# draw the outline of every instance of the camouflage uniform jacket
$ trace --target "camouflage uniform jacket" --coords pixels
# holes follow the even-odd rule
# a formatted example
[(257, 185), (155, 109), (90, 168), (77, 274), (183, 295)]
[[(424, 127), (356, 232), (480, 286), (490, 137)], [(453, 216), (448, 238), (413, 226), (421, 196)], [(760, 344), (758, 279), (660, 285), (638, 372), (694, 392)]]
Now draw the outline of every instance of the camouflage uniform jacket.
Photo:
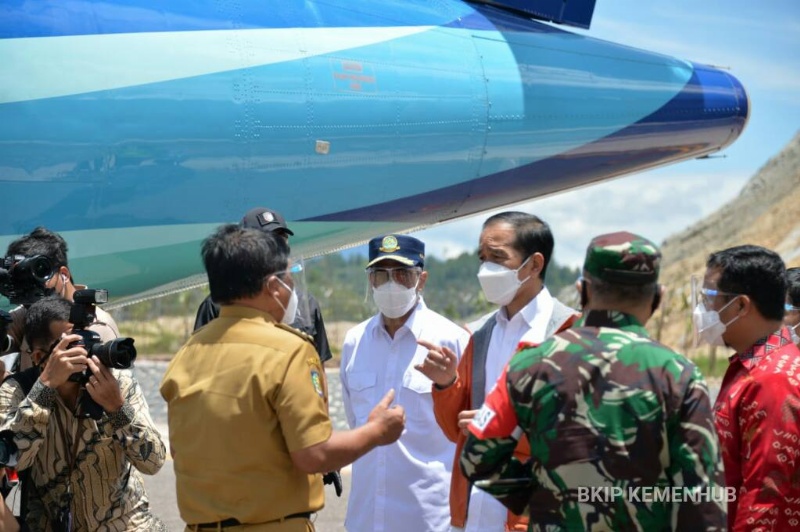
[[(535, 348), (523, 349), (515, 355), (469, 428), (471, 432), (460, 462), (470, 480), (512, 478), (530, 479), (526, 488), (493, 487), (490, 491), (508, 506), (522, 512), (527, 504), (530, 515), (530, 530), (723, 530), (726, 525), (724, 475), (707, 387), (696, 366), (682, 356), (649, 338), (643, 326), (630, 315), (607, 311), (591, 311), (573, 327)], [(511, 457), (516, 441), (524, 432), (530, 440), (531, 459), (524, 464)], [(706, 495), (691, 502), (670, 502), (663, 492), (696, 488)], [(616, 495), (612, 488), (621, 488), (622, 495)], [(663, 496), (653, 496), (656, 487)]]

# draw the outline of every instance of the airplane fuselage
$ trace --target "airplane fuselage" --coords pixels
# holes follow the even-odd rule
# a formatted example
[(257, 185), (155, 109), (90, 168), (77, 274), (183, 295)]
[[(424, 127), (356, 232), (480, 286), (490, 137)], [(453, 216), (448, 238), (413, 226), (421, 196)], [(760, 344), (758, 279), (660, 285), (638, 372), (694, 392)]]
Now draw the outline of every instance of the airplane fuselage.
[(153, 0), (76, 2), (47, 1), (0, 6), (0, 191), (0, 248), (39, 224), (60, 232), (70, 244), (70, 265), (78, 281), (109, 289), (113, 297), (134, 294), (202, 272), (198, 243), (220, 223), (238, 220), (251, 206), (268, 206), (283, 212), (294, 232), (293, 253), (309, 256), (345, 247), (382, 233), (406, 231), (563, 190), (719, 151), (737, 138), (746, 124), (749, 107), (743, 86), (725, 71), (568, 32), (493, 8), (456, 1), (405, 0), (240, 2), (225, 9), (210, 1), (164, 3)]

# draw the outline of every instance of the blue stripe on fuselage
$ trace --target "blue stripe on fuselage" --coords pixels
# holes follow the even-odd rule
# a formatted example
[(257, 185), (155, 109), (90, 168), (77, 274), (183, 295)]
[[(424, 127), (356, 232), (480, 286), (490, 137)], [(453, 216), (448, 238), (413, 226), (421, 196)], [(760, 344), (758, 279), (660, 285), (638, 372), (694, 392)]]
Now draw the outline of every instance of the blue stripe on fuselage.
[[(565, 153), (453, 186), (400, 200), (312, 218), (312, 221), (368, 221), (377, 219), (413, 223), (418, 215), (414, 211), (415, 206), (446, 203), (450, 197), (469, 197), (455, 217), (461, 217), (518, 201), (522, 197), (540, 196), (592, 182), (596, 177), (600, 168), (613, 167), (616, 174), (626, 174), (661, 163), (685, 159), (687, 154), (702, 154), (716, 151), (738, 137), (746, 125), (749, 113), (749, 104), (744, 88), (738, 80), (724, 72), (695, 64), (693, 74), (683, 90), (661, 108), (634, 124), (606, 137)], [(649, 147), (643, 142), (638, 150), (636, 138), (647, 139), (656, 137), (660, 139), (661, 146)]]

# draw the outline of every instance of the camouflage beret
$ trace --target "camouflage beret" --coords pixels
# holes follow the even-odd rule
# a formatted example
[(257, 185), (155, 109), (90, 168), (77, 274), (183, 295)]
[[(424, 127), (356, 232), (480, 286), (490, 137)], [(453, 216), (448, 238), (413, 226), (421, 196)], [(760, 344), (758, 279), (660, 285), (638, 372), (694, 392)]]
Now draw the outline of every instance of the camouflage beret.
[(656, 282), (658, 277), (661, 255), (658, 247), (646, 238), (627, 232), (617, 232), (597, 236), (589, 243), (584, 264), (584, 271), (596, 278), (615, 284), (641, 285)]

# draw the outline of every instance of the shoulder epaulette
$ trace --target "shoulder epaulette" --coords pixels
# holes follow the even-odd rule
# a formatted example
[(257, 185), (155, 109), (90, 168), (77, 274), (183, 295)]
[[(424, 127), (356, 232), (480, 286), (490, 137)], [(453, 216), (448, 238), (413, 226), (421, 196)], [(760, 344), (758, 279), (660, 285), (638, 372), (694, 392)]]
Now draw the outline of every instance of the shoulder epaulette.
[(313, 337), (304, 332), (300, 330), (285, 324), (281, 323), (275, 323), (275, 326), (279, 328), (292, 333), (298, 336), (304, 340), (310, 343), (314, 343)]

